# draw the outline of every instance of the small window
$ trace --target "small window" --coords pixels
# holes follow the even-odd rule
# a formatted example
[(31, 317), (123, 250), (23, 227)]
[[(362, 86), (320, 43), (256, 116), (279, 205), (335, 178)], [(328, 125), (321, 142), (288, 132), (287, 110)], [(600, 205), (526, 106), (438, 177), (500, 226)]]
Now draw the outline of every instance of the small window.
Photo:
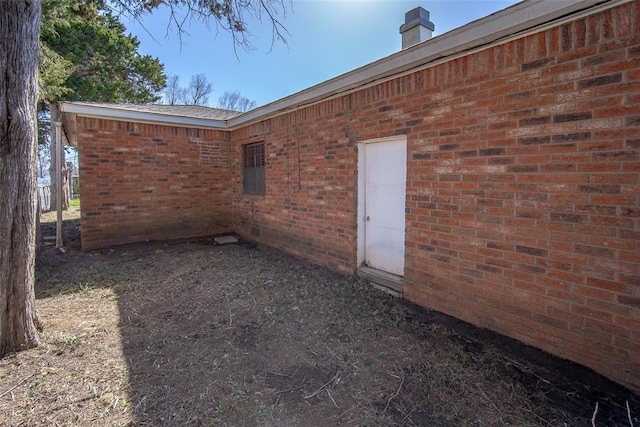
[(248, 194), (265, 195), (265, 147), (263, 142), (243, 146), (243, 193)]

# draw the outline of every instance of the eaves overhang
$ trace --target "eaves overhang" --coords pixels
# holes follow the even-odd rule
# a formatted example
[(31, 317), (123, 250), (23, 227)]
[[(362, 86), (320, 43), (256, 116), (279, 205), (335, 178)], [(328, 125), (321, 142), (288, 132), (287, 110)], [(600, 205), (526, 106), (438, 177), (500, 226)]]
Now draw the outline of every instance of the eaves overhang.
[(182, 116), (173, 114), (165, 114), (156, 112), (138, 111), (111, 106), (104, 104), (96, 104), (80, 102), (62, 102), (60, 105), (60, 111), (63, 117), (63, 123), (65, 126), (65, 134), (70, 145), (75, 146), (77, 138), (75, 124), (75, 117), (79, 115), (84, 117), (88, 117), (157, 124), (208, 129), (227, 129), (227, 120), (218, 120), (195, 117)]
[(526, 0), (517, 4), (374, 62), (258, 108), (226, 120), (217, 120), (126, 110), (102, 104), (98, 106), (89, 103), (63, 102), (61, 107), (66, 123), (72, 126), (76, 115), (172, 125), (225, 130), (229, 131), (295, 110), (387, 80), (465, 54), (518, 38), (538, 31), (629, 2), (634, 0)]
[(629, 2), (634, 0), (526, 0), (510, 7), (423, 42), (304, 90), (233, 118), (229, 120), (229, 128), (233, 129), (318, 102), (339, 95), (390, 79), (407, 72), (431, 65), (443, 60), (449, 60), (454, 56), (508, 41), (560, 24), (565, 20), (569, 21)]

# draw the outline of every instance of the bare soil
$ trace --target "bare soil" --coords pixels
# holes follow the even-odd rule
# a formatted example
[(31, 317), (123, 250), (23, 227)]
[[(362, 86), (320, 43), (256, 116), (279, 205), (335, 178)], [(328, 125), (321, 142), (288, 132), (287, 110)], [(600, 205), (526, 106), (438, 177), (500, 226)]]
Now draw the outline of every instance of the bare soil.
[[(37, 309), (43, 328), (43, 346), (0, 359), (0, 425), (18, 426), (61, 425), (117, 425), (163, 426), (176, 425), (264, 426), (393, 425), (448, 426), (494, 425), (561, 426), (618, 425), (640, 425), (640, 398), (583, 368), (439, 314), (409, 305), (353, 277), (345, 277), (277, 251), (247, 243), (215, 245), (211, 238), (176, 242), (152, 242), (84, 253), (80, 251), (78, 209), (65, 213), (65, 254), (51, 247), (37, 268)], [(53, 214), (43, 216), (43, 234), (52, 234)]]

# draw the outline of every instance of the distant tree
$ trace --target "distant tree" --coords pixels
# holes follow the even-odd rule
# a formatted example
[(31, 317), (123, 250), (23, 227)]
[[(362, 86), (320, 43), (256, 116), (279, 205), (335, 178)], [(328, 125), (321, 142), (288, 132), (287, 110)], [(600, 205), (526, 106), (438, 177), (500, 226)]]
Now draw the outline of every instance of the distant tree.
[(167, 80), (167, 85), (163, 93), (163, 103), (167, 105), (208, 105), (209, 96), (213, 90), (212, 84), (208, 82), (207, 77), (203, 74), (196, 74), (191, 77), (189, 85), (185, 87), (180, 86), (180, 77), (176, 75), (169, 76)]
[(247, 98), (243, 96), (237, 91), (230, 92), (226, 91), (218, 98), (218, 107), (223, 109), (242, 112), (246, 112), (256, 107), (256, 102)]
[(209, 96), (213, 90), (212, 84), (208, 82), (207, 77), (203, 74), (197, 74), (192, 76), (189, 85), (184, 92), (184, 104), (191, 105), (207, 105)]
[(170, 75), (167, 79), (167, 84), (164, 90), (163, 95), (163, 103), (169, 105), (174, 105), (183, 104), (185, 95), (185, 89), (180, 86), (180, 79), (178, 75)]

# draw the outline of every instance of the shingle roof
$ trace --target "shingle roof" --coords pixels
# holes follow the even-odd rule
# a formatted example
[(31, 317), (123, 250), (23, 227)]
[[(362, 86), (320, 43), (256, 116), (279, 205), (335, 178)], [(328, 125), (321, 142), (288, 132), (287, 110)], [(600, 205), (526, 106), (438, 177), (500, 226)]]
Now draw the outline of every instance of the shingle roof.
[(242, 114), (241, 112), (195, 105), (172, 105), (150, 104), (132, 104), (124, 103), (120, 104), (114, 103), (84, 102), (74, 102), (74, 104), (109, 108), (129, 111), (159, 114), (180, 117), (184, 117), (215, 120), (227, 120)]

